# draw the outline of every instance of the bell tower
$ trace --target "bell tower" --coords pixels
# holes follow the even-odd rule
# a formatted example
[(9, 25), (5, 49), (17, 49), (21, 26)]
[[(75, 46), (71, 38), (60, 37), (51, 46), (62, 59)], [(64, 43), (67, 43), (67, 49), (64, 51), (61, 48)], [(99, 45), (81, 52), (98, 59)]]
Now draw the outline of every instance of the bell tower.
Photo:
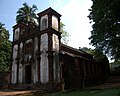
[(54, 10), (50, 7), (50, 8), (47, 9), (39, 13), (38, 12), (39, 20), (39, 25), (40, 31), (44, 30), (48, 28), (52, 28), (56, 30), (56, 31), (60, 31), (60, 19), (61, 15)]
[(59, 59), (60, 43), (61, 34), (60, 31), (60, 19), (61, 15), (51, 8), (50, 8), (46, 9), (46, 10), (39, 13), (38, 12), (39, 20), (39, 31), (41, 32), (40, 43), (40, 54), (41, 52), (40, 57), (40, 79), (41, 83), (45, 84), (48, 83), (52, 82), (53, 83), (59, 83), (61, 79), (61, 71)]

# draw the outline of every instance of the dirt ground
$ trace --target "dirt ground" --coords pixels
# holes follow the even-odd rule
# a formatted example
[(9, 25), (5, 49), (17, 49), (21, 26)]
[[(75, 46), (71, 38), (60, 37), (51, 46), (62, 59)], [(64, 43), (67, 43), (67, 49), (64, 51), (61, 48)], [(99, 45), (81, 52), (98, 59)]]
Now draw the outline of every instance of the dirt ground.
[(11, 90), (5, 89), (7, 90), (0, 90), (0, 96), (17, 96), (20, 95), (18, 96), (25, 94), (23, 95), (27, 94), (30, 94), (36, 92), (38, 90), (33, 90), (23, 91), (19, 91)]
[(96, 86), (90, 87), (90, 89), (99, 89), (112, 88), (120, 88), (120, 76), (112, 76), (110, 77), (103, 83)]
[[(104, 83), (96, 86), (90, 87), (88, 88), (91, 89), (102, 89), (109, 88), (120, 87), (120, 76), (117, 76), (113, 77), (109, 77), (107, 81)], [(5, 89), (7, 90), (0, 90), (0, 96), (24, 96), (22, 95), (26, 96), (30, 96), (31, 95), (32, 96), (33, 93), (38, 92), (38, 90), (33, 90), (21, 91), (9, 90)]]

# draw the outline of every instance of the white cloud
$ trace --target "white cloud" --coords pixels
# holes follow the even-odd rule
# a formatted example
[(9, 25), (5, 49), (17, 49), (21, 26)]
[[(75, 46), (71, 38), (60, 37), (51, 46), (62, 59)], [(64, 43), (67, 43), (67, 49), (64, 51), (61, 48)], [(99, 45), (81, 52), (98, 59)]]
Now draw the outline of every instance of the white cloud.
[(62, 18), (61, 18), (63, 23), (67, 26), (64, 27), (66, 27), (66, 31), (70, 33), (71, 37), (69, 44), (71, 46), (76, 47), (74, 48), (82, 47), (87, 46), (85, 47), (90, 47), (89, 44), (90, 40), (89, 42), (88, 38), (90, 35), (90, 33), (91, 27), (89, 23), (89, 19), (86, 17), (89, 15), (89, 11), (88, 10), (92, 4), (93, 3), (89, 0), (70, 0), (67, 5), (66, 3), (65, 6), (61, 8), (59, 13), (62, 14)]

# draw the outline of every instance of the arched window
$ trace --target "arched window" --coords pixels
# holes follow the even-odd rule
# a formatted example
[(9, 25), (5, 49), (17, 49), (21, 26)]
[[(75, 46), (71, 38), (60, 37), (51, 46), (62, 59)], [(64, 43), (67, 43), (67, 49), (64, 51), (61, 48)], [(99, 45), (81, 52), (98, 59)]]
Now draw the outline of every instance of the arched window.
[(47, 19), (45, 17), (42, 21), (42, 30), (45, 30), (47, 27)]

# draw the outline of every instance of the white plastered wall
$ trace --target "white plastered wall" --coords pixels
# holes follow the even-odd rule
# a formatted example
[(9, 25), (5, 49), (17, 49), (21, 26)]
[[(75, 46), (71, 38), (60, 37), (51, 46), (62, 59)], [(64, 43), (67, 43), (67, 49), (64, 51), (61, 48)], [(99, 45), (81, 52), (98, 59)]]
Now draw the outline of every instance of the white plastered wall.
[(58, 18), (57, 17), (53, 15), (52, 18), (52, 28), (53, 28), (58, 31)]
[(33, 83), (37, 83), (38, 81), (38, 72), (37, 74), (38, 68), (38, 63), (36, 54), (38, 51), (38, 39), (39, 38), (35, 37), (34, 42), (34, 58), (35, 60), (33, 66), (32, 67), (33, 71), (32, 75), (33, 73)]
[(15, 41), (19, 39), (20, 28), (16, 28), (18, 29), (15, 29), (14, 40)]
[(23, 80), (22, 81), (23, 75), (23, 67), (21, 63), (19, 65), (19, 83), (21, 84)]
[(22, 56), (21, 56), (23, 53), (23, 43), (21, 41), (20, 46), (20, 60), (19, 64), (20, 62), (19, 67), (19, 80), (18, 78), (20, 85), (23, 81), (23, 65), (21, 64), (22, 60)]
[(49, 73), (48, 60), (48, 53), (45, 51), (48, 51), (48, 34), (47, 33), (40, 36), (42, 37), (40, 38), (41, 42), (40, 49), (41, 53), (40, 58), (41, 56), (40, 65), (40, 74), (41, 72), (40, 77), (41, 83), (44, 84), (48, 82), (49, 80)]
[(54, 77), (54, 81), (59, 82), (60, 82), (60, 69), (59, 56), (59, 39), (57, 35), (53, 34), (52, 38), (53, 46), (53, 51), (55, 51), (53, 55), (53, 67)]
[(17, 59), (16, 61), (18, 50), (18, 45), (17, 44), (13, 46), (13, 57), (12, 68), (12, 72), (11, 83), (14, 84), (17, 82)]

